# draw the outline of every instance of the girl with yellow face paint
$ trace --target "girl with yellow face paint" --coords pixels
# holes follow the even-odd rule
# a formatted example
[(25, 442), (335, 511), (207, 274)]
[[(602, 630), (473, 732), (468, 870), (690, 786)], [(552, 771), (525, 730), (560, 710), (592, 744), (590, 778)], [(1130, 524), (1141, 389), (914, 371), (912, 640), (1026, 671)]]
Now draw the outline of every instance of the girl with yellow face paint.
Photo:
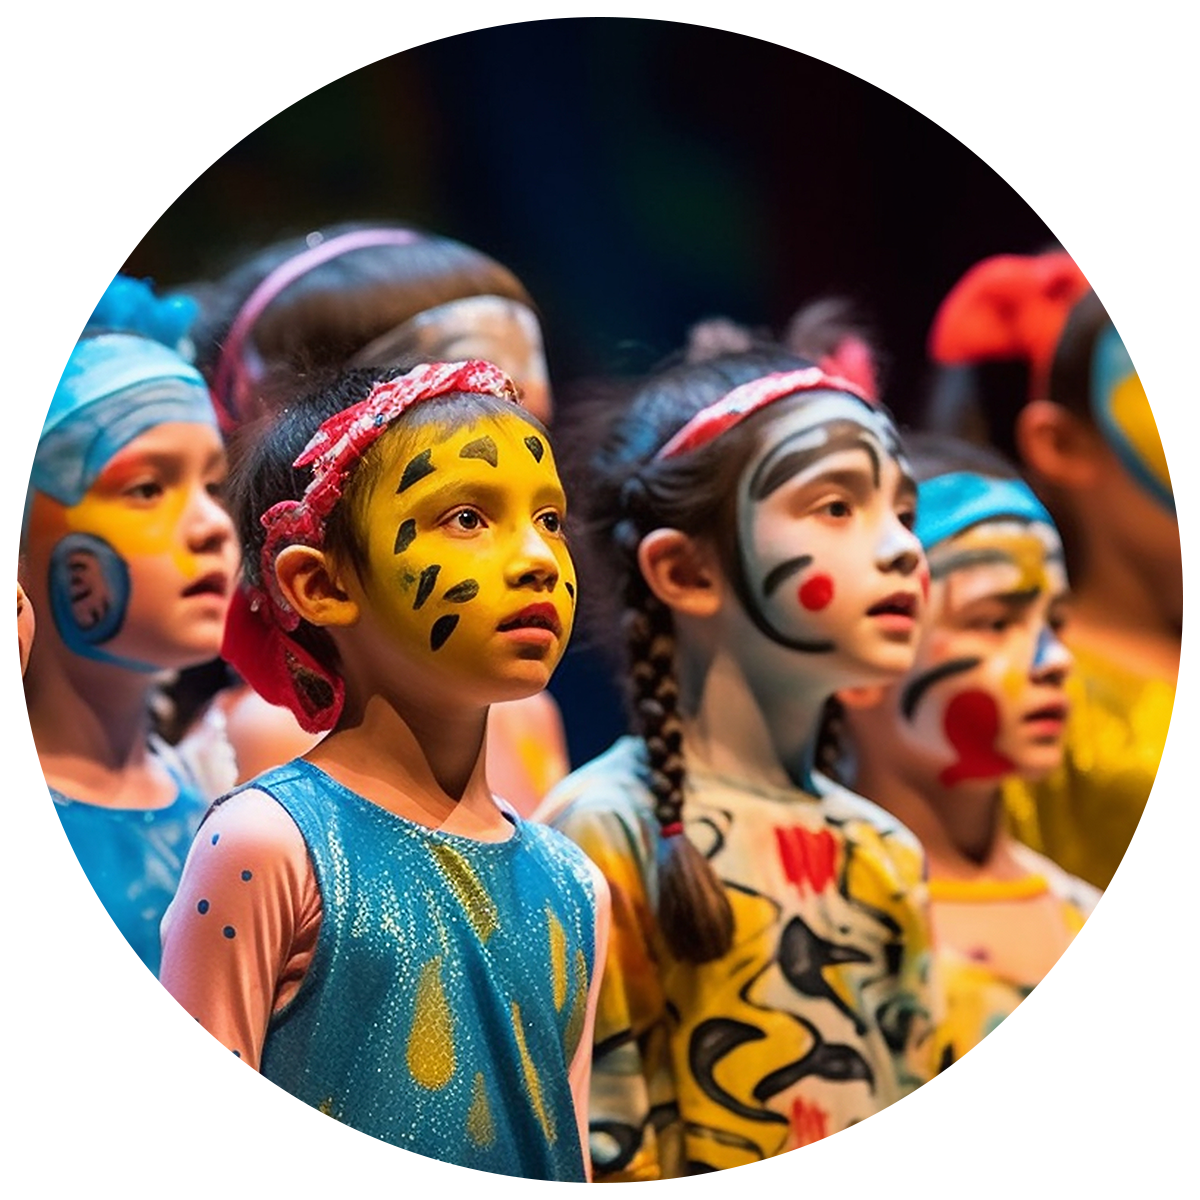
[(489, 705), (534, 694), (548, 683), (572, 630), (576, 577), (564, 536), (565, 499), (545, 430), (516, 403), (512, 381), (489, 362), (427, 364), (403, 375), (360, 370), (288, 410), (258, 444), (235, 482), (235, 504), (247, 544), (245, 579), (230, 616), (223, 653), (266, 698), (288, 706), (304, 729), (328, 734), (301, 758), (259, 776), (214, 807), (194, 842), (177, 898), (164, 922), (163, 983), (225, 1046), (288, 1091), (363, 1132), (431, 1157), (509, 1175), (582, 1181), (588, 1175), (582, 1137), (596, 984), (604, 950), (608, 895), (602, 877), (564, 837), (522, 819), (490, 792), (485, 767)]
[[(219, 647), (239, 556), (231, 522), (221, 502), (226, 460), (209, 395), (200, 375), (169, 346), (137, 334), (108, 332), (85, 338), (75, 347), (52, 400), (34, 460), (23, 527), (20, 582), (41, 619), (36, 641), (29, 652), (25, 688), (34, 740), (63, 828), (85, 872), (121, 932), (152, 971), (160, 964), (159, 922), (173, 893), (187, 848), (209, 800), (198, 770), (151, 733), (150, 698), (165, 673), (213, 658)], [(119, 277), (97, 310), (97, 323), (117, 291), (145, 287)], [(161, 309), (148, 290), (142, 300), (152, 315)]]
[[(236, 456), (240, 431), (343, 369), (362, 367), (380, 369), (422, 361), (483, 359), (498, 365), (519, 387), (523, 407), (548, 424), (553, 408), (539, 316), (525, 288), (507, 267), (475, 248), (434, 233), (399, 224), (349, 222), (283, 239), (258, 249), (204, 291), (204, 311), (194, 330), (199, 365), (210, 381)], [(565, 731), (556, 702), (548, 691), (493, 706), (489, 717), (488, 772), (493, 786), (524, 815), (568, 769)], [(313, 742), (282, 707), (269, 705), (240, 680), (222, 690), (218, 701), (238, 756), (239, 781), (305, 752)]]
[(1061, 640), (1068, 594), (1062, 547), (1049, 513), (1005, 464), (968, 446), (913, 436), (907, 443), (919, 479), (917, 532), (927, 552), (931, 576), (929, 612), (913, 667), (898, 684), (844, 694), (851, 785), (903, 821), (920, 839), (928, 856), (935, 939), (946, 1003), (941, 1035), (947, 1062), (960, 1058), (1012, 1011), (1056, 962), (1096, 902), (1097, 891), (1016, 840), (1005, 826), (1001, 786), (1007, 779), (1041, 780), (1062, 761), (1069, 708), (1070, 655)]
[(1026, 478), (1053, 514), (1062, 534), (1072, 580), (1071, 617), (1067, 637), (1076, 661), (1070, 684), (1073, 702), (1063, 762), (1038, 783), (1012, 780), (1005, 788), (1010, 816), (1023, 841), (1099, 887), (1107, 886), (1131, 839), (1154, 781), (1171, 717), (1183, 619), (1182, 563), (1178, 526), (1165, 454), (1142, 383), (1118, 332), (1078, 267), (1064, 252), (1032, 256), (1003, 255), (977, 263), (949, 293), (936, 316), (930, 336), (930, 354), (940, 367), (925, 424), (939, 431), (984, 440), (1019, 463)]

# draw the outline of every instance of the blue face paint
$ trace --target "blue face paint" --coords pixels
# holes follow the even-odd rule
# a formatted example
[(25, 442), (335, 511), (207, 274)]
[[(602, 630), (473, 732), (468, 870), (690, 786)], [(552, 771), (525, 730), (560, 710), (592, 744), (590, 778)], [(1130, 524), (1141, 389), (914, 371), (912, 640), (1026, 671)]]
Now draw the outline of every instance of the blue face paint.
[(917, 513), (914, 532), (926, 550), (985, 521), (1008, 518), (1031, 523), (1041, 523), (1054, 527), (1053, 519), (1029, 487), (1019, 480), (991, 478), (970, 472), (952, 472), (924, 481), (917, 487)]
[(49, 568), (48, 589), (52, 619), (63, 642), (73, 653), (92, 660), (117, 665), (143, 673), (153, 673), (160, 668), (110, 653), (101, 648), (121, 631), (128, 608), (130, 593), (130, 578), (127, 564), (106, 541), (94, 535), (80, 532), (69, 534), (58, 542), (52, 551)]
[(1196, 408), (1196, 383), (1200, 378), (1200, 282), (1156, 295), (1111, 322), (1097, 339), (1092, 356), (1092, 415), (1105, 439), (1140, 485), (1175, 515), (1200, 529), (1200, 414)]

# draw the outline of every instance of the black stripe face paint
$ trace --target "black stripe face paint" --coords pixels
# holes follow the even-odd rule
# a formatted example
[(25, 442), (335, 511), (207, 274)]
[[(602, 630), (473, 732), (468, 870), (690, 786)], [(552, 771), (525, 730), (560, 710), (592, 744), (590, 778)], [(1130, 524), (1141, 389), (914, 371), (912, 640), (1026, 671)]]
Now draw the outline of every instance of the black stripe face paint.
[(543, 442), (535, 434), (525, 437), (524, 442), (526, 446), (535, 460), (540, 463), (544, 455), (545, 449)]
[(785, 483), (823, 459), (841, 451), (860, 449), (866, 452), (871, 462), (874, 485), (878, 488), (880, 481), (880, 455), (877, 441), (863, 425), (848, 420), (834, 420), (797, 433), (787, 439), (760, 465), (750, 483), (750, 499), (759, 504)]
[(398, 555), (406, 551), (415, 538), (417, 530), (415, 519), (406, 519), (398, 528), (392, 553)]
[(905, 686), (900, 698), (900, 708), (905, 719), (911, 722), (914, 718), (916, 709), (924, 695), (930, 688), (948, 678), (971, 671), (981, 665), (983, 659), (976, 656), (950, 660), (914, 678)]
[(494, 439), (488, 436), (484, 436), (472, 441), (462, 448), (459, 457), (464, 458), (476, 458), (486, 462), (493, 467), (498, 467), (498, 450)]
[(431, 629), (430, 642), (431, 650), (436, 651), (440, 650), (454, 631), (459, 622), (459, 616), (455, 614), (439, 617)]
[(788, 579), (813, 563), (812, 555), (802, 555), (787, 560), (773, 568), (768, 572), (763, 582), (763, 592), (765, 596), (769, 597)]
[(440, 569), (440, 565), (436, 564), (423, 569), (419, 580), (416, 597), (413, 606), (414, 610), (419, 610), (425, 603), (433, 592)]
[(444, 593), (442, 599), (454, 603), (464, 603), (475, 599), (479, 592), (479, 583), (473, 579), (467, 579), (453, 586)]
[(432, 473), (435, 469), (431, 462), (432, 449), (427, 448), (412, 458), (404, 469), (397, 491), (398, 495), (419, 481)]

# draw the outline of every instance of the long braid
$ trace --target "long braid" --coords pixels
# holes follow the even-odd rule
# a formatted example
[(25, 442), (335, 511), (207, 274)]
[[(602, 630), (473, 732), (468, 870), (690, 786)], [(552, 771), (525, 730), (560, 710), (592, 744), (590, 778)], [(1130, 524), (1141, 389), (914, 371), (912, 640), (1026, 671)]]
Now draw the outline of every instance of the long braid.
[(670, 951), (678, 958), (701, 964), (727, 954), (733, 940), (733, 913), (723, 886), (705, 857), (690, 843), (683, 830), (684, 783), (683, 732), (678, 703), (679, 691), (674, 669), (675, 633), (670, 610), (649, 590), (637, 565), (637, 549), (642, 537), (635, 522), (626, 517), (614, 528), (614, 539), (628, 559), (622, 626), (628, 655), (633, 721), (647, 749), (647, 783), (653, 797), (655, 817), (660, 825), (658, 922)]

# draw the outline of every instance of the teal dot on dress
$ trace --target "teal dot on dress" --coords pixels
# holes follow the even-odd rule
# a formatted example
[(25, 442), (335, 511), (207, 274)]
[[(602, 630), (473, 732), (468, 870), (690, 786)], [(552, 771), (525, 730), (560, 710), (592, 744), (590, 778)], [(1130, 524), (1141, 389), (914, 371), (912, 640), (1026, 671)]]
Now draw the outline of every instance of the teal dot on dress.
[(197, 905), (197, 911), (202, 915), (208, 913), (210, 906), (210, 902), (206, 899), (201, 899)]
[(223, 936), (228, 939), (233, 939), (236, 934), (234, 927), (228, 925), (223, 928)]
[(252, 871), (246, 869), (241, 872), (241, 879), (244, 881), (250, 881), (252, 878)]

